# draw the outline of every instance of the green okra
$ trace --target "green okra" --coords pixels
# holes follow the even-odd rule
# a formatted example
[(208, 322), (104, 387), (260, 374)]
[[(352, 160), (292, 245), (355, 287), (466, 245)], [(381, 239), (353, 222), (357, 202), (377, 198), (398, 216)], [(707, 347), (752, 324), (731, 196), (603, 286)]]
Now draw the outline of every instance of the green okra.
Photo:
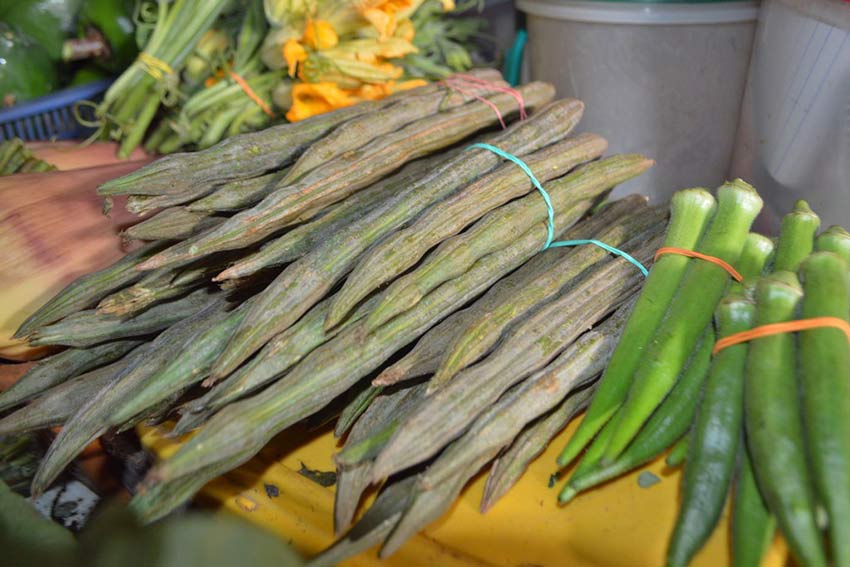
[(690, 447), (691, 435), (693, 434), (689, 431), (676, 442), (670, 450), (665, 460), (665, 464), (670, 467), (679, 467), (685, 464)]
[(816, 240), (816, 250), (821, 251), (829, 251), (837, 254), (850, 264), (850, 232), (839, 226), (833, 225), (819, 235)]
[[(850, 342), (847, 335), (837, 328), (824, 327), (799, 332), (799, 378), (809, 463), (818, 500), (827, 511), (830, 548), (834, 566), (850, 566), (850, 540), (846, 537), (850, 530), (850, 380)], [(816, 252), (803, 261), (800, 271), (803, 284), (802, 318), (831, 317), (847, 322), (850, 317), (850, 279), (846, 262), (839, 256), (831, 252)]]
[(814, 239), (820, 224), (820, 220), (805, 201), (799, 200), (791, 213), (785, 215), (782, 220), (778, 245), (776, 250), (773, 271), (788, 271), (795, 272), (801, 263), (812, 251), (814, 247)]
[(739, 443), (738, 468), (732, 498), (731, 533), (731, 563), (733, 567), (760, 567), (765, 553), (772, 543), (775, 530), (775, 520), (768, 510), (757, 485), (748, 451), (743, 440)]
[[(603, 456), (607, 460), (614, 460), (626, 447), (670, 390), (705, 327), (711, 320), (713, 313), (727, 286), (730, 276), (724, 269), (710, 262), (696, 261), (688, 264), (676, 294), (671, 299), (666, 315), (654, 333), (654, 337), (642, 353), (642, 364), (635, 369), (627, 398), (618, 413), (616, 429)], [(719, 258), (733, 266), (738, 262), (751, 225), (762, 208), (762, 200), (751, 186), (740, 180), (725, 183), (718, 191), (718, 211), (697, 247), (698, 252)]]
[(596, 486), (634, 469), (660, 455), (685, 434), (691, 426), (701, 390), (710, 366), (715, 333), (710, 327), (705, 330), (697, 347), (675, 385), (660, 407), (656, 410), (626, 451), (612, 463), (604, 464), (600, 462), (603, 453), (614, 427), (614, 423), (609, 421), (602, 429), (559, 494), (559, 502), (563, 504), (568, 502), (580, 492)]
[[(640, 362), (643, 350), (650, 341), (678, 287), (689, 261), (686, 257), (672, 254), (660, 257), (654, 264), (644, 285), (633, 316), (626, 325), (620, 342), (601, 380), (596, 393), (583, 419), (558, 458), (558, 464), (564, 466), (572, 461), (602, 428), (621, 405), (627, 394), (631, 377)], [(711, 194), (702, 189), (688, 189), (675, 193), (671, 201), (671, 216), (663, 246), (691, 249), (695, 247), (714, 213), (716, 203)]]
[[(796, 338), (793, 334), (785, 333), (758, 338), (750, 341), (744, 388), (745, 428), (755, 475), (761, 492), (769, 508), (774, 515), (793, 555), (806, 565), (827, 565), (826, 558), (815, 516), (815, 498), (810, 471), (807, 462), (800, 402), (798, 398)], [(796, 308), (802, 297), (802, 290), (796, 276), (790, 272), (776, 272), (761, 279), (756, 286), (756, 326), (787, 321), (796, 319)]]

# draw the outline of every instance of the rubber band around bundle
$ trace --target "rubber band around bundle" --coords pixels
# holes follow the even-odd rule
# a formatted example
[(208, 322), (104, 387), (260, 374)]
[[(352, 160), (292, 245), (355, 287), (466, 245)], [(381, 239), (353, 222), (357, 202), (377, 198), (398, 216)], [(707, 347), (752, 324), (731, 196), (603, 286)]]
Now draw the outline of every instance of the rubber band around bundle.
[(609, 252), (622, 257), (639, 268), (644, 276), (648, 276), (648, 270), (636, 259), (624, 251), (594, 239), (561, 241), (553, 242), (554, 236), (554, 211), (549, 194), (543, 187), (530, 168), (522, 159), (493, 145), (484, 143), (475, 143), (465, 149), (471, 149), (478, 148), (490, 151), (503, 158), (512, 162), (521, 168), (528, 177), (543, 199), (546, 205), (548, 218), (547, 229), (547, 240), (542, 249), (544, 251), (553, 247), (568, 247), (589, 244), (598, 246)]
[(719, 258), (694, 251), (686, 249), (674, 247), (661, 247), (656, 253), (654, 259), (657, 260), (659, 256), (666, 254), (677, 254), (710, 262), (722, 268), (734, 279), (739, 282), (743, 281), (742, 275), (730, 264)]
[(232, 71), (228, 70), (230, 76), (241, 88), (250, 99), (254, 102), (270, 117), (274, 117), (275, 115), (273, 111), (263, 99), (256, 94), (244, 78)]
[(712, 351), (714, 356), (726, 348), (755, 339), (784, 333), (830, 327), (843, 331), (850, 343), (850, 323), (838, 317), (816, 317), (805, 319), (762, 325), (749, 330), (734, 334), (716, 341)]
[(473, 89), (477, 89), (485, 87), (490, 90), (509, 94), (517, 100), (519, 107), (521, 121), (527, 118), (524, 102), (523, 95), (511, 87), (503, 87), (482, 79), (468, 75), (458, 74), (450, 77), (440, 82), (448, 88), (455, 91), (484, 103), (490, 107), (496, 115), (503, 130), (507, 127), (502, 114), (497, 105), (488, 99), (476, 93), (465, 88), (460, 85), (465, 85)]
[(156, 57), (146, 52), (142, 51), (138, 55), (137, 59), (140, 63), (143, 69), (156, 80), (160, 80), (164, 74), (170, 75), (175, 73), (173, 69), (167, 63)]

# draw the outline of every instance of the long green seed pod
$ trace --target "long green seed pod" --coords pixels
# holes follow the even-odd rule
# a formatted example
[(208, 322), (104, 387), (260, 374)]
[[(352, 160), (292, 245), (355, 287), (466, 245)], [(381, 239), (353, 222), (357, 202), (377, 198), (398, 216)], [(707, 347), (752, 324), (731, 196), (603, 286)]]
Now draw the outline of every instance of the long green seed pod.
[(62, 425), (69, 419), (86, 403), (115, 380), (126, 366), (127, 360), (122, 360), (83, 374), (62, 383), (44, 392), (24, 407), (0, 419), (0, 435), (5, 435), (37, 430)]
[[(336, 157), (364, 146), (379, 136), (393, 132), (415, 121), (440, 112), (445, 112), (463, 104), (468, 101), (465, 96), (457, 92), (441, 89), (433, 92), (418, 94), (414, 92), (395, 103), (372, 113), (355, 118), (343, 124), (310, 146), (297, 160), (286, 177), (285, 184), (294, 182), (309, 172), (322, 166)], [(476, 92), (480, 96), (486, 96), (492, 93), (494, 88), (508, 86), (494, 70), (488, 70), (486, 74), (492, 82), (492, 86)]]
[[(355, 424), (346, 441), (345, 447), (353, 447), (376, 436), (380, 436), (380, 432), (388, 427), (392, 427), (424, 397), (424, 387), (420, 385), (411, 388), (401, 389), (378, 397)], [(365, 458), (355, 462), (344, 463), (338, 460), (338, 472), (334, 508), (334, 533), (340, 533), (349, 527), (353, 519), (359, 502), (363, 493), (371, 483), (371, 460)]]
[(208, 374), (211, 366), (221, 348), (235, 328), (243, 319), (249, 305), (250, 300), (226, 315), (204, 320), (205, 328), (201, 329), (185, 343), (185, 350), (176, 354), (163, 368), (146, 379), (142, 387), (125, 396), (123, 404), (112, 409), (110, 419), (114, 425), (121, 425), (150, 408), (193, 385), (201, 382)]
[(344, 560), (383, 542), (398, 522), (409, 503), (416, 480), (416, 476), (410, 476), (404, 479), (389, 484), (382, 489), (374, 503), (352, 529), (341, 539), (308, 563), (307, 567), (334, 567)]
[(214, 280), (221, 281), (250, 275), (262, 269), (281, 265), (296, 260), (323, 243), (329, 234), (333, 234), (362, 218), (378, 205), (398, 192), (404, 190), (422, 176), (446, 159), (445, 153), (435, 156), (421, 159), (408, 164), (397, 174), (380, 181), (334, 205), (324, 214), (292, 229), (281, 236), (268, 242), (258, 251), (242, 258), (217, 276)]
[(512, 441), (521, 431), (524, 426), (555, 407), (572, 391), (591, 380), (603, 371), (633, 304), (631, 300), (599, 326), (582, 335), (565, 349), (559, 356), (544, 368), (533, 374), (480, 414), (465, 433), (441, 454), (440, 458), (422, 474), (421, 485), (430, 488), (447, 481), (480, 455), (501, 449)]
[(61, 345), (79, 347), (87, 347), (112, 340), (141, 336), (160, 331), (190, 316), (200, 310), (220, 292), (200, 289), (174, 301), (158, 304), (130, 319), (125, 320), (117, 316), (101, 315), (94, 310), (80, 311), (54, 324), (42, 328), (31, 335), (30, 345)]
[(110, 293), (140, 279), (144, 275), (134, 269), (142, 261), (162, 248), (163, 243), (151, 243), (132, 252), (108, 267), (76, 279), (26, 319), (15, 334), (15, 338), (22, 338), (31, 334), (39, 327), (55, 322), (74, 313), (92, 306), (98, 301)]
[[(815, 516), (815, 501), (812, 483), (805, 455), (804, 436), (796, 373), (795, 335), (786, 333), (758, 338), (750, 341), (745, 386), (745, 422), (747, 441), (759, 487), (794, 555), (805, 565), (827, 565)], [(776, 323), (794, 319), (796, 307), (802, 297), (802, 291), (795, 275), (789, 272), (777, 272), (760, 280), (756, 288), (757, 309), (756, 325)]]
[[(213, 376), (221, 377), (227, 375), (271, 337), (287, 328), (325, 295), (354, 264), (358, 256), (377, 240), (411, 219), (431, 204), (498, 165), (499, 157), (485, 150), (475, 149), (451, 157), (425, 175), (411, 180), (407, 189), (398, 193), (360, 219), (334, 234), (329, 235), (319, 248), (287, 267), (263, 293), (255, 309), (249, 315), (214, 369)], [(516, 155), (523, 155), (549, 143), (560, 136), (562, 125), (559, 121), (564, 112), (564, 106), (556, 102), (524, 121), (487, 141)]]
[[(549, 249), (546, 254), (538, 254), (513, 273), (501, 280), (470, 306), (453, 314), (427, 332), (407, 355), (383, 371), (372, 383), (387, 385), (409, 378), (436, 372), (449, 347), (470, 324), (500, 306), (511, 301), (514, 295), (526, 285), (561, 267), (565, 256), (572, 255), (575, 249), (565, 248)], [(564, 240), (575, 239), (582, 235), (595, 234), (606, 227), (620, 222), (621, 218), (630, 211), (639, 211), (646, 205), (646, 199), (635, 194), (609, 204), (597, 213), (566, 231), (563, 235)]]
[[(339, 323), (360, 300), (384, 283), (392, 280), (417, 263), (432, 247), (460, 231), (483, 215), (515, 198), (535, 190), (528, 176), (513, 163), (508, 163), (429, 208), (409, 226), (389, 236), (366, 254), (354, 269), (334, 302), (327, 324), (329, 328)], [(600, 157), (608, 145), (603, 138), (590, 134), (583, 134), (576, 138), (563, 141), (542, 149), (523, 159), (541, 183), (561, 176), (580, 163)], [(584, 105), (575, 100), (575, 111), (570, 117), (572, 124), (578, 124)]]
[(22, 403), (74, 377), (118, 360), (144, 342), (136, 340), (108, 342), (85, 349), (68, 349), (38, 362), (22, 376), (7, 390), (0, 394), (0, 411)]
[[(470, 264), (482, 256), (496, 251), (504, 247), (534, 224), (548, 219), (546, 202), (536, 192), (488, 213), (465, 232), (446, 240), (432, 252), (418, 269), (394, 281), (383, 294), (381, 302), (367, 318), (367, 325), (373, 329), (416, 304), (420, 298), (445, 281), (464, 272)], [(547, 189), (556, 215), (581, 199), (594, 199), (619, 184), (641, 173), (655, 163), (637, 153), (613, 156), (581, 167), (572, 173), (550, 183)]]
[(380, 101), (371, 101), (315, 116), (296, 123), (286, 123), (260, 131), (234, 136), (208, 149), (192, 153), (179, 153), (166, 156), (127, 175), (106, 182), (98, 188), (98, 194), (105, 195), (131, 194), (140, 195), (156, 195), (181, 192), (202, 184), (213, 185), (233, 180), (258, 176), (269, 171), (279, 170), (291, 163), (298, 154), (316, 140), (321, 138), (337, 126), (354, 117), (367, 114), (394, 102), (386, 99)]
[(65, 425), (49, 448), (33, 480), (32, 489), (33, 494), (41, 494), (60, 473), (86, 445), (104, 433), (108, 427), (115, 424), (112, 420), (113, 411), (118, 403), (137, 390), (141, 384), (191, 344), (199, 329), (204, 329), (207, 324), (215, 324), (216, 319), (221, 317), (226, 303), (222, 300), (210, 302), (194, 315), (186, 317), (159, 335), (147, 349), (140, 364), (129, 366), (109, 388), (102, 390), (88, 401)]
[[(374, 480), (379, 481), (394, 473), (428, 459), (463, 432), (473, 420), (511, 386), (545, 365), (554, 358), (588, 327), (605, 316), (631, 295), (643, 276), (633, 265), (621, 258), (601, 263), (561, 297), (544, 305), (512, 329), (496, 350), (482, 362), (469, 368), (434, 394), (400, 427), (375, 461)], [(638, 254), (638, 259), (651, 258), (651, 251), (647, 247)]]
[(596, 388), (597, 381), (588, 386), (570, 394), (553, 410), (528, 426), (516, 438), (505, 452), (495, 459), (489, 472), (482, 497), (480, 509), (481, 513), (485, 513), (514, 486), (533, 460), (543, 452), (555, 436), (582, 410), (587, 406)]
[[(640, 363), (642, 354), (660, 323), (685, 271), (689, 261), (686, 257), (671, 254), (662, 256), (654, 264), (644, 285), (633, 316), (626, 325), (620, 342), (602, 378), (596, 394), (579, 426), (558, 458), (558, 465), (564, 466), (572, 461), (579, 453), (604, 426), (626, 398), (632, 375)], [(675, 193), (671, 201), (671, 217), (663, 246), (692, 249), (696, 246), (715, 210), (715, 199), (704, 189), (688, 189)]]
[(207, 410), (215, 411), (246, 396), (280, 377), (312, 351), (332, 338), (365, 315), (375, 304), (374, 300), (366, 303), (345, 326), (328, 331), (324, 329), (323, 323), (329, 307), (329, 299), (315, 307), (293, 326), (271, 339), (259, 353), (229, 379), (200, 399), (194, 411)]
[[(277, 188), (257, 206), (234, 215), (226, 222), (197, 240), (176, 245), (152, 257), (141, 265), (141, 269), (154, 269), (167, 264), (198, 258), (217, 251), (241, 248), (260, 241), (269, 235), (289, 225), (306, 210), (329, 205), (346, 197), (398, 169), (405, 163), (451, 145), (493, 124), (497, 117), (492, 108), (480, 101), (474, 101), (445, 113), (419, 120), (396, 132), (382, 136), (364, 148), (339, 156), (319, 170), (309, 173), (294, 184)], [(531, 83), (518, 89), (529, 106), (536, 107), (550, 101), (555, 93), (552, 86), (545, 83)], [(501, 93), (487, 97), (502, 113), (511, 114), (518, 110), (518, 102), (510, 95)]]
[[(809, 461), (817, 494), (827, 513), (833, 562), (837, 566), (850, 566), (850, 540), (846, 537), (850, 530), (850, 379), (850, 344), (846, 335), (839, 329), (825, 327), (802, 331), (799, 340), (800, 374), (801, 394)], [(802, 318), (831, 317), (846, 321), (850, 318), (850, 279), (846, 262), (839, 256), (830, 252), (818, 252), (808, 257), (801, 266), (804, 295), (802, 306)]]
[(224, 221), (227, 217), (213, 216), (209, 214), (189, 211), (186, 207), (173, 207), (161, 211), (154, 216), (127, 229), (123, 234), (127, 237), (140, 240), (182, 240), (200, 232), (213, 228)]
[[(506, 328), (514, 321), (522, 317), (531, 309), (545, 299), (554, 296), (572, 280), (580, 275), (582, 271), (604, 258), (608, 252), (596, 246), (584, 246), (573, 251), (565, 267), (551, 271), (524, 286), (509, 300), (489, 311), (484, 316), (466, 327), (448, 349), (429, 386), (432, 391), (441, 387), (460, 371), (474, 362), (489, 351), (497, 342)], [(651, 210), (639, 209), (633, 214), (598, 234), (585, 234), (575, 237), (582, 239), (593, 238), (631, 253), (663, 231), (666, 212), (660, 209)]]
[(321, 409), (363, 377), (377, 368), (395, 352), (419, 336), (437, 322), (485, 290), (501, 277), (519, 266), (539, 251), (539, 243), (546, 233), (545, 226), (540, 225), (515, 242), (513, 246), (478, 262), (462, 277), (452, 280), (430, 294), (417, 307), (372, 333), (366, 333), (362, 324), (356, 324), (309, 354), (284, 378), (257, 395), (226, 407), (212, 418), (199, 432), (172, 457), (160, 463), (150, 474), (151, 482), (168, 483), (186, 475), (200, 478), (218, 462), (233, 462), (233, 455), (245, 455), (246, 459), (260, 450), (268, 440), (281, 430)]
[[(705, 327), (711, 320), (713, 313), (727, 286), (730, 276), (725, 270), (710, 262), (699, 261), (689, 263), (678, 290), (670, 303), (665, 317), (654, 334), (654, 338), (642, 355), (643, 363), (636, 369), (628, 395), (618, 415), (618, 424), (605, 453), (605, 459), (612, 460), (624, 450), (669, 391)], [(719, 258), (732, 265), (737, 263), (752, 222), (761, 210), (762, 200), (751, 186), (740, 180), (724, 184), (718, 191), (718, 212), (697, 248), (698, 252)]]
[(210, 194), (185, 205), (188, 210), (194, 212), (204, 212), (208, 213), (237, 211), (245, 209), (258, 203), (268, 195), (286, 175), (288, 168), (256, 177), (231, 181), (216, 188)]

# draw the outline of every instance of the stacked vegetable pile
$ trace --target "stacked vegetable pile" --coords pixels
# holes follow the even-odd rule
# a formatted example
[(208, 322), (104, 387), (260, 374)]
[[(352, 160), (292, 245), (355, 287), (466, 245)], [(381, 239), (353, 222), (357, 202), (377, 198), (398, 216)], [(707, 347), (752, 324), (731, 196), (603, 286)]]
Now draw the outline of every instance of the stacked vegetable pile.
[(587, 448), (559, 497), (565, 503), (579, 493), (642, 465), (674, 446), (667, 463), (675, 466), (685, 461), (679, 517), (668, 548), (668, 565), (687, 565), (715, 529), (730, 491), (733, 499), (732, 552), (735, 565), (758, 565), (777, 525), (801, 565), (828, 565), (818, 509), (825, 511), (832, 565), (850, 565), (850, 402), (850, 326), (847, 322), (850, 315), (850, 233), (833, 226), (816, 237), (820, 220), (802, 200), (784, 219), (776, 250), (771, 240), (747, 230), (762, 206), (754, 190), (739, 181), (720, 187), (717, 203), (703, 190), (686, 190), (675, 195), (667, 246), (706, 254), (693, 260), (674, 250), (658, 258), (583, 420), (558, 460), (563, 467)]
[[(539, 82), (509, 90), (494, 71), (480, 70), (465, 79), (463, 92), (438, 83), (290, 124), (232, 138), (205, 151), (170, 156), (100, 187), (103, 195), (130, 194), (129, 206), (138, 211), (163, 210), (129, 230), (128, 236), (151, 241), (112, 266), (74, 282), (28, 319), (18, 332), (35, 344), (71, 347), (43, 361), (0, 398), (2, 409), (30, 402), (0, 421), (0, 434), (56, 425), (64, 426), (35, 475), (34, 493), (42, 492), (86, 444), (105, 431), (181, 414), (178, 431), (200, 428), (180, 452), (157, 466), (132, 505), (148, 520), (162, 516), (193, 495), (208, 480), (246, 461), (277, 433), (306, 418), (340, 414), (336, 433), (348, 436), (340, 458), (337, 528), (345, 530), (366, 486), (391, 476), (374, 515), (391, 499), (396, 520), (412, 506), (387, 547), (387, 553), (451, 502), (470, 475), (516, 438), (514, 456), (504, 455), (488, 501), (503, 495), (544, 442), (587, 401), (644, 275), (634, 265), (595, 246), (541, 249), (551, 238), (598, 239), (647, 263), (660, 243), (667, 215), (636, 196), (597, 207), (612, 187), (646, 170), (653, 162), (636, 154), (601, 158), (607, 142), (593, 133), (569, 137), (584, 108), (573, 99), (553, 101), (553, 87)], [(521, 158), (547, 188), (553, 216), (524, 171), (487, 148), (470, 147), (470, 138)], [(405, 419), (429, 430), (432, 418), (451, 430), (421, 437), (407, 451), (398, 424)], [(389, 523), (379, 533), (353, 543), (354, 549), (388, 533)], [(526, 113), (533, 114), (501, 131), (487, 132)]]

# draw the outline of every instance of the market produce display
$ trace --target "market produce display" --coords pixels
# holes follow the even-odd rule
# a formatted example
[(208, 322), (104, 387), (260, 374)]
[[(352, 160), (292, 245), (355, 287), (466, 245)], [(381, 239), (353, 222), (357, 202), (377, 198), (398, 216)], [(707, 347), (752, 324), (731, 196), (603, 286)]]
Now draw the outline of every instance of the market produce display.
[[(340, 530), (347, 526), (364, 486), (380, 468), (366, 467), (381, 447), (372, 438), (401, 418), (393, 413), (374, 419), (371, 411), (415, 390), (408, 403), (411, 414), (445, 389), (464, 384), (460, 376), (442, 385), (408, 381), (392, 386), (370, 386), (370, 382), (392, 357), (450, 314), (476, 324), (493, 301), (511, 304), (515, 287), (529, 285), (513, 316), (504, 313), (494, 334), (506, 336), (503, 344), (478, 348), (485, 364), (478, 376), (494, 375), (535, 337), (542, 340), (497, 388), (551, 381), (544, 369), (568, 346), (582, 355), (556, 361), (562, 394), (530, 408), (526, 397), (542, 393), (538, 387), (521, 396), (522, 419), (527, 423), (560, 405), (560, 400), (580, 389), (569, 405), (577, 410), (588, 396), (586, 385), (600, 371), (625, 312), (623, 307), (644, 277), (635, 266), (596, 247), (542, 249), (550, 232), (546, 202), (522, 170), (487, 148), (466, 148), (478, 141), (523, 158), (549, 193), (555, 238), (602, 238), (647, 263), (667, 216), (635, 196), (588, 212), (617, 184), (645, 170), (653, 162), (635, 154), (600, 158), (607, 144), (596, 135), (569, 136), (584, 108), (577, 100), (554, 101), (551, 86), (535, 82), (512, 91), (488, 70), (441, 85), (432, 85), (298, 122), (232, 138), (205, 151), (166, 158), (101, 187), (104, 195), (130, 194), (130, 206), (160, 199), (170, 206), (130, 232), (156, 231), (160, 237), (108, 268), (78, 280), (33, 315), (18, 331), (35, 344), (61, 344), (72, 348), (45, 360), (1, 397), (5, 408), (36, 400), (2, 419), (2, 431), (9, 432), (63, 422), (64, 427), (39, 470), (33, 487), (42, 491), (88, 442), (111, 427), (124, 428), (179, 407), (185, 429), (191, 421), (203, 426), (198, 436), (222, 435), (218, 454), (204, 454), (201, 442), (156, 470), (134, 506), (149, 520), (166, 513), (217, 473), (235, 466), (261, 448), (270, 436), (303, 418), (326, 409), (337, 398), (352, 398), (339, 434), (352, 427), (351, 447), (365, 441), (368, 451), (344, 450), (355, 482), (340, 497)], [(411, 272), (400, 266), (388, 278), (418, 291), (391, 313), (380, 307), (388, 293), (371, 285), (331, 320), (339, 285), (351, 272), (371, 277), (364, 252), (389, 235), (427, 234), (432, 252), (419, 248), (420, 266)], [(503, 431), (501, 444), (473, 450), (485, 463), (520, 432), (516, 421), (491, 425)], [(199, 215), (191, 206), (219, 193), (240, 198), (237, 205)], [(364, 128), (368, 109), (386, 115), (390, 127)], [(471, 465), (457, 461), (458, 473), (446, 471), (460, 487)], [(484, 410), (500, 393), (494, 388), (474, 404)], [(201, 382), (209, 391), (194, 399), (182, 395)], [(585, 329), (618, 309), (619, 315), (588, 334)], [(252, 265), (233, 278), (222, 273), (250, 260)], [(274, 245), (277, 254), (258, 264), (255, 256)], [(581, 267), (558, 270), (573, 255)], [(60, 412), (54, 406), (60, 397), (68, 401)], [(268, 179), (262, 186), (247, 183), (259, 177)], [(486, 133), (513, 121), (503, 132)], [(244, 438), (246, 424), (254, 433)]]
[[(669, 206), (653, 207), (638, 195), (608, 202), (610, 190), (653, 166), (652, 160), (636, 154), (606, 156), (607, 141), (594, 133), (573, 134), (585, 106), (575, 99), (555, 100), (552, 85), (536, 82), (510, 89), (493, 70), (480, 69), (296, 121), (233, 137), (195, 153), (173, 154), (100, 186), (103, 197), (127, 196), (127, 210), (148, 216), (124, 234), (146, 243), (118, 262), (74, 281), (26, 320), (16, 333), (33, 345), (67, 347), (40, 362), (0, 398), (0, 436), (62, 426), (31, 483), (34, 494), (42, 493), (89, 443), (107, 431), (172, 420), (174, 434), (191, 433), (177, 452), (155, 464), (130, 505), (145, 522), (163, 517), (193, 496), (205, 483), (254, 457), (275, 435), (304, 420), (335, 421), (335, 434), (344, 442), (337, 456), (334, 526), (341, 539), (311, 562), (329, 566), (378, 544), (384, 558), (448, 510), (469, 480), (486, 466), (490, 470), (480, 509), (493, 507), (564, 425), (586, 408), (584, 418), (558, 460), (561, 467), (579, 461), (559, 495), (563, 503), (670, 450), (669, 463), (684, 466), (679, 519), (669, 542), (668, 564), (685, 566), (708, 539), (730, 497), (733, 511), (732, 562), (757, 566), (776, 527), (802, 565), (850, 564), (845, 534), (850, 527), (850, 322), (850, 234), (838, 226), (819, 232), (819, 217), (802, 201), (786, 216), (777, 242), (750, 231), (763, 203), (755, 190), (741, 179), (725, 183), (715, 193), (697, 188), (677, 192)], [(240, 27), (246, 67), (258, 56), (260, 12), (247, 13)], [(372, 485), (378, 497), (358, 519), (360, 502)], [(140, 96), (137, 120), (161, 98)], [(136, 87), (160, 88), (142, 69)], [(162, 17), (181, 19), (179, 0)]]

